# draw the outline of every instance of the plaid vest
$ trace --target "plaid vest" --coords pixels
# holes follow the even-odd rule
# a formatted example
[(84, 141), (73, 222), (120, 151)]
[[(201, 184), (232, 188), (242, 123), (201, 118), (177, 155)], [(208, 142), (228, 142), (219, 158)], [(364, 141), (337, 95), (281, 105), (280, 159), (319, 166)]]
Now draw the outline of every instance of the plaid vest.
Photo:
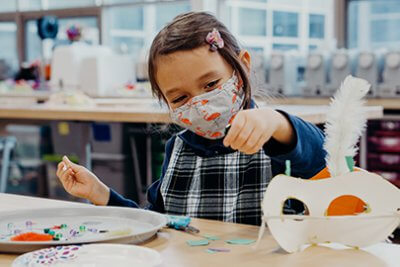
[(173, 215), (182, 215), (199, 218), (211, 219), (229, 222), (260, 225), (262, 213), (261, 204), (265, 190), (272, 176), (270, 159), (262, 149), (255, 154), (249, 155), (236, 151), (232, 153), (208, 157), (197, 156), (192, 149), (177, 136), (174, 145), (170, 160), (160, 188), (164, 203), (165, 213)]

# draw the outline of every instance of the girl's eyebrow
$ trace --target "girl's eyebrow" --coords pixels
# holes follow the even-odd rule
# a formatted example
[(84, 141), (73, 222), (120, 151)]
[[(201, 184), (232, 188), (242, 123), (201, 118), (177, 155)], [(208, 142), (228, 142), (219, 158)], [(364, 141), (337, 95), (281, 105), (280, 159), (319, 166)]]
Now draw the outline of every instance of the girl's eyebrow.
[[(220, 73), (216, 72), (218, 71), (212, 70), (208, 72), (207, 72), (199, 77), (197, 80), (199, 82), (201, 82), (211, 77), (214, 77), (218, 75)], [(178, 88), (172, 88), (168, 90), (167, 90), (165, 94), (166, 97), (168, 97), (177, 91), (181, 90)]]
[(218, 72), (213, 70), (211, 71), (210, 71), (200, 76), (197, 80), (200, 82), (206, 80), (208, 78), (217, 76)]
[(166, 97), (170, 97), (169, 96), (177, 91), (179, 91), (179, 89), (177, 88), (173, 88), (169, 90), (166, 92)]

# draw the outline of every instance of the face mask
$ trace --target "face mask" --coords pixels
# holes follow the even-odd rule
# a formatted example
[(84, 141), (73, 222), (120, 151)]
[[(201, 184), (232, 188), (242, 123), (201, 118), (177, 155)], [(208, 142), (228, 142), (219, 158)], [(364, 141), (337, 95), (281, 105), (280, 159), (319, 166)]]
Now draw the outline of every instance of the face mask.
[(172, 111), (171, 116), (173, 122), (199, 135), (209, 139), (218, 139), (225, 136), (225, 129), (232, 121), (234, 117), (239, 111), (243, 102), (244, 94), (242, 87), (238, 80), (238, 76), (234, 75), (222, 85), (211, 91), (198, 96), (194, 97), (182, 106)]

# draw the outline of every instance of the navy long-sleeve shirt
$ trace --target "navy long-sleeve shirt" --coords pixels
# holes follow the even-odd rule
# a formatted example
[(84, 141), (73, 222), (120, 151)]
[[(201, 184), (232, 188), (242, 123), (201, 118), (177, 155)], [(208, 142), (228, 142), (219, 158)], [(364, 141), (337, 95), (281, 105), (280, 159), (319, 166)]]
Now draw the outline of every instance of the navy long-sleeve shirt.
[[(282, 114), (290, 121), (295, 133), (295, 141), (290, 145), (285, 145), (278, 142), (272, 138), (263, 146), (264, 151), (271, 159), (271, 166), (273, 176), (283, 173), (285, 169), (285, 161), (290, 159), (291, 165), (291, 172), (292, 176), (304, 178), (310, 178), (316, 174), (325, 167), (325, 152), (323, 148), (324, 137), (323, 133), (318, 127), (295, 116), (279, 111)], [(192, 147), (196, 154), (203, 157), (212, 156), (225, 153), (231, 153), (233, 150), (224, 146), (221, 139), (217, 140), (209, 140), (187, 130), (178, 134), (179, 138)], [(167, 141), (165, 151), (165, 156), (163, 164), (161, 177), (148, 188), (147, 195), (148, 204), (145, 208), (155, 211), (163, 213), (164, 209), (163, 199), (160, 192), (160, 187), (167, 169), (174, 144), (177, 135), (175, 135)], [(113, 206), (121, 206), (139, 208), (139, 205), (135, 202), (122, 196), (110, 188), (110, 196), (108, 205)]]

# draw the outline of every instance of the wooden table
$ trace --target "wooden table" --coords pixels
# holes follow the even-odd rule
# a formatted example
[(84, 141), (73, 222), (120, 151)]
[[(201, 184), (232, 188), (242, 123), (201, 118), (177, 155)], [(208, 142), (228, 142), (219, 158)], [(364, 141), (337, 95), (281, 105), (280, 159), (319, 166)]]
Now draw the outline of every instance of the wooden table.
[[(299, 253), (289, 254), (282, 250), (267, 230), (258, 249), (253, 250), (251, 246), (232, 245), (224, 244), (224, 240), (236, 238), (256, 239), (259, 227), (239, 224), (235, 224), (201, 219), (193, 219), (192, 225), (199, 228), (201, 232), (218, 236), (222, 240), (214, 241), (208, 247), (225, 247), (232, 250), (226, 253), (209, 254), (205, 251), (207, 247), (190, 247), (186, 244), (186, 240), (192, 240), (198, 238), (183, 232), (169, 229), (162, 229), (155, 238), (141, 245), (160, 251), (163, 261), (163, 266), (238, 266), (242, 267), (259, 266), (337, 266), (361, 267), (368, 266), (380, 267), (387, 266), (399, 266), (400, 245), (379, 244), (365, 249), (356, 250), (352, 249), (335, 249), (319, 246), (310, 247)], [(30, 209), (44, 207), (66, 207), (88, 205), (68, 202), (19, 196), (8, 194), (0, 194), (0, 211), (23, 209), (29, 207)], [(0, 254), (0, 266), (10, 266), (17, 255)]]
[[(96, 106), (90, 107), (62, 106), (53, 106), (45, 104), (38, 104), (34, 103), (28, 104), (21, 103), (17, 104), (11, 103), (7, 103), (0, 105), (0, 119), (14, 119), (37, 120), (63, 120), (86, 121), (126, 122), (137, 123), (170, 123), (171, 121), (167, 109), (162, 107), (157, 100), (145, 98), (143, 99), (95, 99)], [(286, 111), (303, 119), (316, 124), (325, 122), (328, 105), (318, 105), (314, 106), (306, 105), (296, 105), (288, 104), (282, 105), (278, 103), (271, 105), (264, 103), (260, 103), (260, 107), (267, 105), (273, 108)], [(368, 119), (375, 119), (383, 117), (383, 108), (379, 106), (370, 106), (366, 107)]]

